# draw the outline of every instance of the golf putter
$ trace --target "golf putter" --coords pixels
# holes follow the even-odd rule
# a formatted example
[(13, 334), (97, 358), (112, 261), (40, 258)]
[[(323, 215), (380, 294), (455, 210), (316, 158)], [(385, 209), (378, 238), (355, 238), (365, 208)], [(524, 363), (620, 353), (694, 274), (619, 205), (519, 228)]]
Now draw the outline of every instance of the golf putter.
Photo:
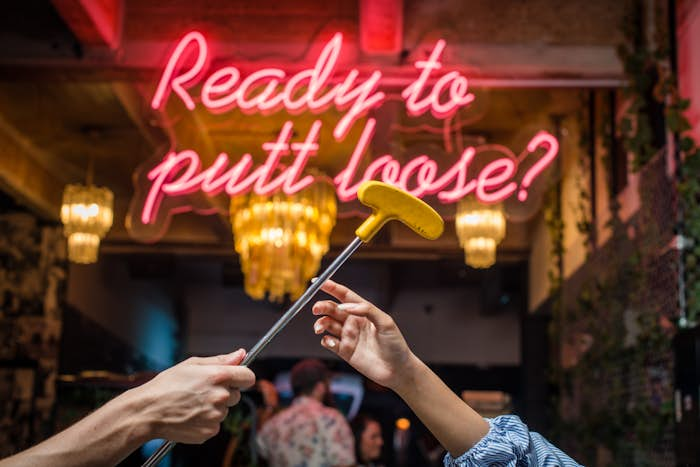
[[(360, 186), (358, 192), (358, 200), (373, 210), (372, 214), (355, 230), (356, 237), (322, 273), (310, 285), (302, 295), (278, 320), (247, 354), (241, 364), (247, 367), (284, 327), (290, 322), (318, 291), (323, 283), (333, 275), (358, 248), (363, 243), (368, 243), (389, 220), (399, 220), (421, 236), (432, 240), (438, 238), (443, 233), (444, 223), (439, 214), (423, 201), (394, 186), (376, 181), (366, 181)], [(166, 441), (145, 462), (141, 467), (153, 467), (175, 446), (176, 442)]]

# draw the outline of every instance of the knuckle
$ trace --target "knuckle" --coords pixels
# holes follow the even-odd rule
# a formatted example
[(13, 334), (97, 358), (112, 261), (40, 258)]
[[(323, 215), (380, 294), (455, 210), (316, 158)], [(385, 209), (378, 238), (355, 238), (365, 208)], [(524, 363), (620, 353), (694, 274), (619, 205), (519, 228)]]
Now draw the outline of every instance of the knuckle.
[(247, 376), (246, 384), (246, 388), (254, 385), (256, 381), (256, 377), (254, 373), (250, 370), (246, 368), (245, 372)]
[(205, 433), (208, 439), (218, 434), (220, 430), (220, 425), (217, 421), (217, 423), (205, 429)]
[(211, 401), (216, 405), (224, 403), (228, 400), (229, 396), (229, 392), (225, 389), (221, 389), (214, 392), (211, 398)]
[(233, 367), (233, 385), (237, 388), (246, 388), (251, 386), (255, 384), (255, 375), (250, 369), (243, 367)]
[(226, 372), (219, 368), (215, 367), (211, 367), (207, 379), (211, 384), (217, 385), (227, 378)]

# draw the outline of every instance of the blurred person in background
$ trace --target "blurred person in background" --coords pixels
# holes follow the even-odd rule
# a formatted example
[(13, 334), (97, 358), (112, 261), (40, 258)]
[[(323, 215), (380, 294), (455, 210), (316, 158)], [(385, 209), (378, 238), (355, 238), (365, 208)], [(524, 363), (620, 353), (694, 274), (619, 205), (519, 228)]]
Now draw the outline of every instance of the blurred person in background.
[(256, 382), (256, 388), (260, 393), (262, 397), (262, 403), (257, 412), (258, 417), (257, 422), (258, 430), (279, 411), (279, 395), (275, 386), (270, 380), (262, 379)]
[(355, 439), (355, 453), (358, 467), (382, 467), (382, 464), (378, 463), (381, 457), (382, 449), (384, 444), (381, 427), (380, 423), (374, 418), (367, 414), (359, 414), (351, 421), (351, 426)]
[(260, 455), (266, 459), (270, 467), (304, 466), (325, 467), (350, 466), (355, 464), (354, 442), (351, 430), (342, 413), (332, 407), (332, 395), (330, 391), (330, 374), (325, 364), (317, 359), (306, 359), (296, 364), (291, 370), (291, 382), (294, 398), (291, 405), (268, 420), (258, 433), (257, 440)]

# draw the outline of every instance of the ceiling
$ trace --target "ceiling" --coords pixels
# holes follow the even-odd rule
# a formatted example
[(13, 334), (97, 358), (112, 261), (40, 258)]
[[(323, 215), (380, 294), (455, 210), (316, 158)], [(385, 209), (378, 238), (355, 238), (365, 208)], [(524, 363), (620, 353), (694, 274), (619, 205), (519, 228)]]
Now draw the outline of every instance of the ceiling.
[[(344, 34), (342, 67), (357, 67), (362, 73), (380, 69), (395, 80), (382, 88), (389, 96), (389, 103), (371, 114), (379, 123), (370, 153), (390, 152), (400, 161), (414, 155), (415, 148), (433, 145), (442, 163), (449, 164), (462, 147), (477, 143), (502, 144), (518, 152), (539, 128), (554, 132), (557, 115), (574, 125), (584, 87), (615, 86), (623, 75), (613, 50), (621, 40), (618, 26), (623, 13), (617, 1), (522, 1), (397, 0), (384, 2), (386, 15), (367, 20), (361, 13), (370, 0), (280, 1), (102, 0), (28, 0), (4, 4), (0, 27), (0, 130), (0, 188), (48, 219), (57, 219), (63, 185), (83, 181), (90, 166), (95, 184), (107, 186), (115, 192), (115, 224), (103, 247), (114, 253), (160, 251), (203, 254), (232, 254), (230, 223), (225, 216), (176, 215), (165, 237), (156, 245), (142, 245), (131, 238), (123, 224), (134, 189), (133, 178), (136, 169), (162, 157), (166, 148), (195, 149), (206, 163), (224, 150), (233, 159), (250, 152), (259, 162), (264, 155), (259, 146), (275, 138), (286, 119), (294, 121), (295, 138), (302, 138), (315, 118), (323, 120), (319, 152), (312, 165), (331, 175), (343, 169), (361, 131), (360, 121), (342, 142), (334, 141), (329, 130), (340, 117), (337, 112), (293, 115), (279, 112), (269, 116), (247, 115), (235, 110), (215, 116), (200, 106), (192, 113), (172, 98), (163, 111), (152, 110), (149, 105), (168, 54), (185, 32), (194, 29), (205, 31), (212, 47), (212, 65), (236, 63), (242, 71), (273, 65), (293, 70), (313, 63), (322, 44), (337, 30)], [(398, 84), (416, 77), (412, 63), (425, 57), (440, 37), (447, 41), (443, 64), (470, 76), (476, 101), (446, 121), (427, 116), (412, 119), (401, 110)], [(385, 258), (424, 255), (455, 257), (461, 255), (452, 226), (435, 244), (418, 238), (401, 225), (389, 227), (364, 254)], [(499, 250), (499, 261), (522, 260), (529, 250), (532, 213), (508, 224), (508, 235)], [(379, 26), (400, 31), (401, 50), (384, 54), (368, 53), (360, 44), (363, 30)], [(350, 216), (339, 220), (332, 237), (333, 252), (347, 244), (360, 220)], [(453, 206), (438, 207), (449, 221)]]

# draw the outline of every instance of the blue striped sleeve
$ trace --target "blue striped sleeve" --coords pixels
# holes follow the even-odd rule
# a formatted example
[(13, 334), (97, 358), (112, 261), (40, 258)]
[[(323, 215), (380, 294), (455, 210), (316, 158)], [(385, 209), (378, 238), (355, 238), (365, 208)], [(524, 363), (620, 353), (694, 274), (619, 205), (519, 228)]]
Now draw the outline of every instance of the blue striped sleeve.
[(488, 434), (468, 451), (455, 459), (448, 453), (444, 459), (444, 467), (472, 467), (496, 465), (506, 467), (538, 466), (543, 467), (581, 467), (580, 465), (537, 433), (529, 431), (526, 425), (516, 416), (502, 416), (492, 419), (487, 419), (490, 425)]

